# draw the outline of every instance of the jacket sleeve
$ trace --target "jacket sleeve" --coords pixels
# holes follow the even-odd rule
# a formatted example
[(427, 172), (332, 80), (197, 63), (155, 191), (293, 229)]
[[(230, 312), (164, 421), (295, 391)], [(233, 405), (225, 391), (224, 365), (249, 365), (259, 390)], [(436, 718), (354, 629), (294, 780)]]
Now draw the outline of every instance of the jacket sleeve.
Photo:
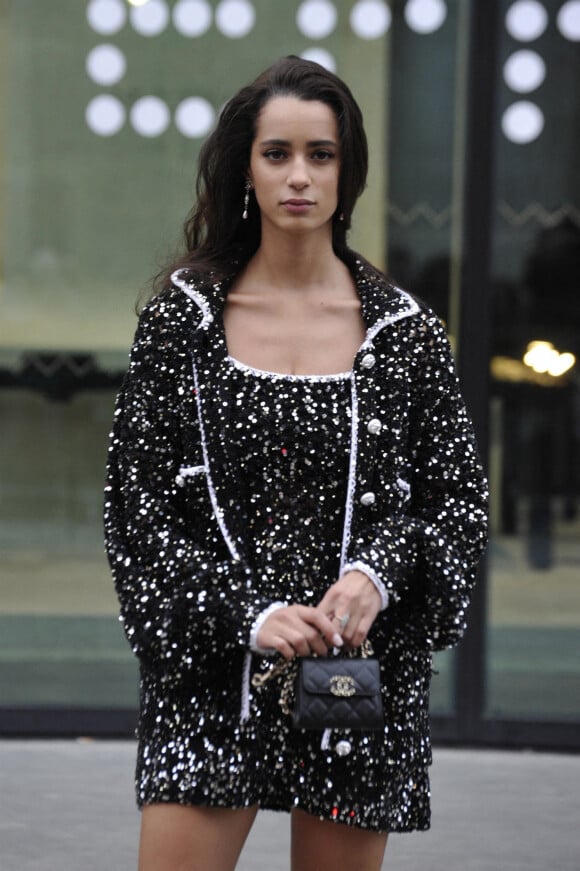
[(401, 616), (407, 615), (409, 631), (423, 644), (432, 649), (441, 649), (457, 642), (465, 630), (465, 618), (479, 559), (487, 542), (487, 486), (477, 452), (472, 426), (461, 396), (449, 344), (442, 324), (434, 316), (425, 316), (417, 331), (410, 372), (411, 379), (408, 480), (399, 481), (402, 509), (390, 514), (381, 512), (379, 493), (376, 520), (360, 527), (349, 549), (349, 561), (358, 561), (371, 567), (388, 592), (390, 613), (392, 607), (397, 608)]
[(208, 547), (207, 522), (198, 524), (186, 512), (186, 496), (175, 480), (183, 459), (182, 413), (184, 393), (193, 390), (187, 341), (179, 337), (178, 320), (168, 303), (156, 299), (143, 311), (132, 350), (130, 366), (118, 397), (110, 441), (105, 496), (105, 538), (107, 553), (121, 607), (121, 620), (133, 651), (150, 666), (169, 671), (191, 663), (192, 641), (199, 646), (199, 632), (206, 630), (208, 618), (219, 621), (221, 633), (243, 646), (248, 646), (251, 627), (259, 614), (271, 603), (254, 594), (250, 572), (241, 561), (232, 559), (226, 548)]

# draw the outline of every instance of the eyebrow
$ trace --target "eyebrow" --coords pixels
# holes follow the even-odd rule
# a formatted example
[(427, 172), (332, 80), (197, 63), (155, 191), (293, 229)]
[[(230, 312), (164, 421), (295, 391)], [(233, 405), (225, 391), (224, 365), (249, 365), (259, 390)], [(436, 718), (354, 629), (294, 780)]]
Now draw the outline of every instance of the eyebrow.
[[(323, 146), (339, 147), (335, 141), (323, 139), (321, 140), (313, 140), (306, 143), (307, 147), (325, 147)], [(274, 139), (263, 140), (260, 144), (264, 146), (268, 145), (273, 146), (291, 147), (292, 143), (287, 140), (272, 138)]]

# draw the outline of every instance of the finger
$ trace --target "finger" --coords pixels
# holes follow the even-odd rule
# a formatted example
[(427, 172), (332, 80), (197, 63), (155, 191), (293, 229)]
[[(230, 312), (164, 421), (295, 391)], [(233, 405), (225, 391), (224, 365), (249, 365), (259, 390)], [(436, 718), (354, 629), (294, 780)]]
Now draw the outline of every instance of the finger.
[(301, 657), (306, 657), (311, 655), (312, 651), (308, 640), (303, 632), (299, 630), (293, 630), (288, 632), (286, 636), (288, 642), (293, 647), (296, 654)]
[(326, 641), (327, 645), (341, 647), (343, 642), (341, 634), (337, 629), (336, 623), (333, 623), (329, 616), (323, 612), (319, 606), (309, 609), (308, 622), (315, 626)]
[(329, 645), (319, 631), (309, 626), (307, 636), (308, 643), (310, 647), (311, 652), (321, 656), (327, 656), (329, 649)]
[(335, 613), (331, 618), (333, 622), (337, 627), (338, 632), (344, 637), (346, 631), (348, 626), (352, 623), (352, 617), (351, 613), (347, 612), (342, 613)]
[(339, 595), (333, 586), (328, 589), (323, 597), (320, 601), (317, 606), (323, 613), (334, 613), (336, 604), (339, 597)]
[(348, 639), (345, 638), (345, 641), (351, 649), (359, 648), (367, 638), (373, 622), (367, 617), (363, 617), (352, 629)]
[(280, 654), (285, 660), (290, 661), (296, 657), (296, 650), (282, 637), (275, 638), (270, 646)]
[(327, 612), (332, 611), (336, 613), (341, 608), (347, 608), (350, 604), (358, 599), (360, 595), (360, 589), (358, 584), (346, 583), (341, 579), (333, 584), (326, 592), (318, 605)]
[(307, 656), (314, 654), (323, 655), (328, 654), (328, 645), (317, 626), (318, 619), (313, 614), (314, 609), (307, 606), (292, 606), (269, 618), (275, 624), (270, 627), (271, 634), (266, 632), (268, 620), (262, 629), (260, 635), (260, 644), (264, 646), (268, 638), (273, 639), (270, 645), (283, 654), (287, 658), (291, 657), (287, 647), (281, 649), (280, 645), (281, 639), (292, 649), (292, 655)]

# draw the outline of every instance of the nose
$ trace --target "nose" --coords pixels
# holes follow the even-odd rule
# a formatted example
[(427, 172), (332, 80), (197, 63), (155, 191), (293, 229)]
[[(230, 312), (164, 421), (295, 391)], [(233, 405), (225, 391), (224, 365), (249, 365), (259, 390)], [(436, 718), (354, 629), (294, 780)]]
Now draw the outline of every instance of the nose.
[(288, 185), (293, 188), (298, 190), (302, 190), (310, 184), (310, 177), (306, 163), (303, 157), (299, 156), (293, 159), (289, 167), (287, 181)]

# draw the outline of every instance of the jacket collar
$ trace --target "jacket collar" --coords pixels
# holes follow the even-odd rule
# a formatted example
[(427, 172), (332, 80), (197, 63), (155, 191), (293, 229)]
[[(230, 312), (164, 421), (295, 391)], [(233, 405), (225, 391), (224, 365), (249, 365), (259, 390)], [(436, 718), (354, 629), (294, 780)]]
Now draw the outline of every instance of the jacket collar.
[[(367, 330), (363, 347), (370, 345), (375, 337), (382, 329), (395, 321), (412, 315), (419, 311), (418, 303), (408, 293), (389, 281), (386, 277), (354, 252), (350, 252), (346, 261), (355, 282), (362, 306), (362, 314)], [(207, 331), (212, 324), (222, 316), (228, 291), (237, 276), (236, 270), (226, 278), (215, 282), (211, 282), (211, 277), (199, 280), (186, 268), (175, 271), (171, 277), (172, 283), (183, 291), (196, 305), (202, 317), (195, 325), (196, 330)]]

